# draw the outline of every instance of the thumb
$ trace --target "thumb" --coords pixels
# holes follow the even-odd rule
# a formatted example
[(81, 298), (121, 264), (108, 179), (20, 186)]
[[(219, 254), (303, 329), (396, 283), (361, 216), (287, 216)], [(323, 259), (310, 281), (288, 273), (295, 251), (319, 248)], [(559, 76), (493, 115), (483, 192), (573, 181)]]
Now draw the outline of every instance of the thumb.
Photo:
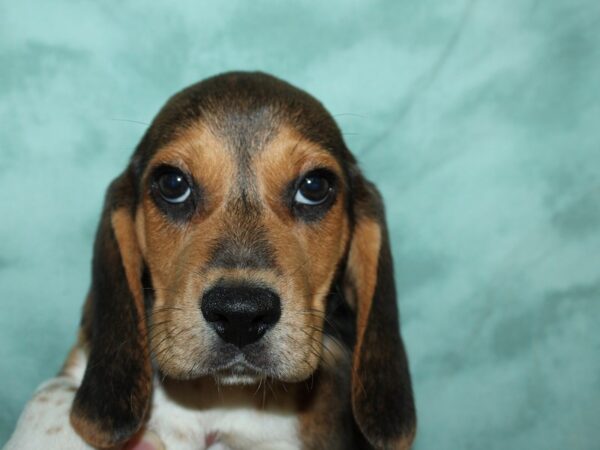
[(165, 446), (159, 437), (152, 431), (146, 430), (137, 437), (132, 440), (125, 446), (123, 450), (165, 450)]

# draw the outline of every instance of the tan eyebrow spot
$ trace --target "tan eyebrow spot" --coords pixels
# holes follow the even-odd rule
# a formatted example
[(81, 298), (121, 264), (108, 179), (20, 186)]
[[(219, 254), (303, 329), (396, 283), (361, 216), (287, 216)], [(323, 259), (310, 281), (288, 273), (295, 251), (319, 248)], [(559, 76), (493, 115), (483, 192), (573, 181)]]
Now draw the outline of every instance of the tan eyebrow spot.
[(228, 192), (231, 182), (236, 176), (238, 169), (234, 156), (226, 149), (228, 144), (214, 134), (210, 129), (201, 122), (180, 132), (177, 136), (164, 147), (158, 150), (154, 157), (152, 158), (144, 175), (144, 185), (154, 168), (163, 164), (174, 166), (189, 173), (194, 179), (204, 187), (210, 201), (214, 205), (221, 203)]
[(260, 193), (269, 203), (273, 209), (282, 214), (283, 206), (280, 195), (283, 187), (303, 173), (316, 168), (325, 168), (335, 173), (342, 184), (344, 180), (340, 165), (333, 155), (319, 145), (308, 140), (297, 131), (287, 126), (281, 126), (277, 134), (271, 140), (264, 150), (254, 157), (252, 163), (252, 171), (258, 175)]

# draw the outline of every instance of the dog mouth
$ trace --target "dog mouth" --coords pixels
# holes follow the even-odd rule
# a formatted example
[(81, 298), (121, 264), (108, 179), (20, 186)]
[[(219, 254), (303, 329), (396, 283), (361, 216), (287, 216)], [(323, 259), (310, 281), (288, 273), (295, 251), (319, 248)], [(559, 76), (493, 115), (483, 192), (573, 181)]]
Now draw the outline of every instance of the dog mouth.
[(227, 385), (244, 385), (255, 384), (266, 378), (268, 376), (257, 367), (246, 359), (244, 355), (238, 354), (235, 358), (215, 369), (212, 374), (217, 382)]

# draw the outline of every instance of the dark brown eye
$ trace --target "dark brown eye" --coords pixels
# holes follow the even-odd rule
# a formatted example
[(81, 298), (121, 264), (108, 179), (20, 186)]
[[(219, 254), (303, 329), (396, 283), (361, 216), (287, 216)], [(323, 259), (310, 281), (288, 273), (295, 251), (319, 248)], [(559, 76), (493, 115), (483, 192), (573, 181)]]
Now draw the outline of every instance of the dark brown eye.
[(189, 197), (191, 193), (191, 189), (183, 173), (175, 169), (170, 170), (162, 173), (157, 180), (157, 184), (160, 195), (164, 200), (170, 203), (176, 204), (185, 202)]
[(294, 197), (294, 202), (305, 205), (318, 205), (324, 203), (328, 198), (333, 189), (328, 179), (318, 174), (308, 174), (301, 182), (297, 191)]

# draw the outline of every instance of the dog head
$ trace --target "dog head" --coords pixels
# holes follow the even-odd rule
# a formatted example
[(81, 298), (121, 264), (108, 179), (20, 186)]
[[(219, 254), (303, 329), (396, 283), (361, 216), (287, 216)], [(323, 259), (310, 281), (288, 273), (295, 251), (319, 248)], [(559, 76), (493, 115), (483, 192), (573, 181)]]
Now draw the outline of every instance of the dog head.
[[(327, 361), (325, 350), (331, 338), (325, 331), (327, 306), (332, 296), (341, 293), (355, 316), (352, 370), (352, 406), (357, 424), (371, 444), (385, 446), (412, 435), (414, 410), (407, 364), (398, 328), (392, 264), (381, 199), (372, 184), (363, 177), (331, 116), (316, 99), (284, 82), (262, 73), (232, 73), (210, 78), (174, 95), (157, 115), (138, 146), (128, 167), (109, 187), (94, 250), (92, 286), (83, 324), (90, 351), (88, 367), (72, 408), (72, 423), (87, 441), (104, 448), (124, 441), (140, 428), (148, 410), (154, 370), (178, 380), (210, 375), (228, 384), (254, 384), (267, 377), (291, 383), (305, 380)], [(383, 411), (391, 420), (379, 420)]]

